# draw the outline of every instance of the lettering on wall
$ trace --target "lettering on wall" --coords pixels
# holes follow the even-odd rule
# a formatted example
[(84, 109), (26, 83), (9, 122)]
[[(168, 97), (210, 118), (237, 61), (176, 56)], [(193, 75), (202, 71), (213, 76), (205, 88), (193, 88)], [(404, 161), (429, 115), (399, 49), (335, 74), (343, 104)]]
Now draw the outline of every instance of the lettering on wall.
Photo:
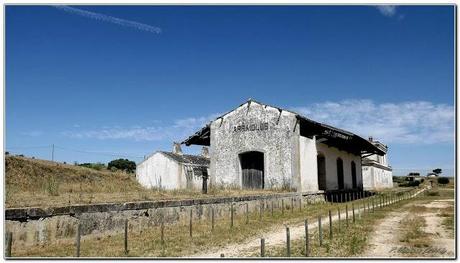
[(334, 138), (340, 138), (346, 140), (350, 140), (351, 138), (351, 137), (334, 131), (330, 130), (324, 130), (323, 132), (323, 136), (324, 135)]
[(257, 131), (265, 131), (269, 129), (269, 125), (268, 122), (261, 122), (259, 123), (253, 123), (234, 125), (233, 128), (233, 132), (238, 132)]

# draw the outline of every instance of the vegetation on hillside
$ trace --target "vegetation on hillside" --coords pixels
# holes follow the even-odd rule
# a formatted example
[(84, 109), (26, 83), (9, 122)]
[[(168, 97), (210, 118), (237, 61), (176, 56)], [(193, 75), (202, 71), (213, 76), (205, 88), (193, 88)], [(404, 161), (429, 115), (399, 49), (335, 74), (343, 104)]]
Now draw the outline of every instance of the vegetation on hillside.
[(137, 182), (134, 174), (118, 170), (112, 171), (105, 169), (99, 170), (77, 165), (73, 165), (9, 155), (5, 157), (6, 181), (6, 207), (60, 206), (60, 205), (136, 201), (144, 201), (191, 198), (202, 198), (220, 196), (235, 196), (261, 194), (268, 194), (282, 191), (280, 190), (242, 190), (227, 188), (211, 188), (207, 195), (203, 194), (198, 190), (180, 190), (146, 189)]

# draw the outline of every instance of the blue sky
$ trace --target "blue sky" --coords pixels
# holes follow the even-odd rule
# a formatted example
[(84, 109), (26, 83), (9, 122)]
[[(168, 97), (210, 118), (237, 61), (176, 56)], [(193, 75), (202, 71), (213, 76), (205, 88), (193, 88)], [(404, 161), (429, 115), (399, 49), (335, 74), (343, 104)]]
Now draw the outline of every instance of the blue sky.
[(136, 161), (156, 150), (170, 150), (172, 141), (184, 139), (217, 114), (228, 111), (250, 98), (300, 112), (313, 119), (341, 127), (366, 137), (371, 135), (390, 146), (389, 159), (396, 173), (442, 167), (447, 175), (453, 175), (454, 153), (454, 8), (446, 6), (147, 6), (75, 6), (69, 7), (37, 6), (6, 6), (6, 148), (11, 152), (47, 159), (51, 158), (51, 144), (55, 144), (55, 160), (71, 162), (106, 162), (122, 154)]

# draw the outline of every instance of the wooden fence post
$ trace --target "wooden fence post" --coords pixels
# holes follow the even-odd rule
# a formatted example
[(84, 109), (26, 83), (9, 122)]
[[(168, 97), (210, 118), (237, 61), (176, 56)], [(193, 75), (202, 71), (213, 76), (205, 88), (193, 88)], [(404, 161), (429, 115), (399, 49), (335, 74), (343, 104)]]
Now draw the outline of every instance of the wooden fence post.
[(215, 217), (214, 212), (214, 208), (215, 207), (211, 206), (211, 231), (214, 231)]
[(286, 253), (287, 257), (290, 257), (291, 252), (290, 249), (290, 232), (289, 227), (286, 227)]
[(274, 216), (274, 212), (272, 211), (274, 211), (273, 207), (274, 209), (274, 204), (272, 199), (271, 202), (271, 216), (273, 217)]
[(192, 235), (193, 221), (192, 223), (193, 217), (193, 211), (191, 207), (190, 209), (189, 224), (189, 235), (190, 237), (194, 236)]
[(81, 225), (79, 222), (77, 227), (76, 244), (76, 257), (80, 257), (80, 250), (81, 234)]
[(284, 199), (281, 200), (282, 206), (282, 215), (284, 215)]
[(233, 217), (234, 219), (234, 209), (233, 207), (234, 205), (232, 201), (231, 205), (230, 210), (231, 208), (231, 222), (230, 227), (233, 228), (234, 222)]
[(318, 216), (318, 228), (319, 242), (319, 246), (322, 246), (322, 229), (321, 216)]
[(261, 200), (259, 207), (259, 219), (261, 222), (263, 215), (263, 204)]
[(162, 213), (161, 220), (161, 227), (160, 225), (161, 233), (161, 237), (160, 235), (161, 240), (161, 244), (164, 245), (165, 242), (164, 237), (164, 216)]
[(11, 257), (12, 253), (11, 254), (12, 248), (12, 241), (13, 237), (12, 232), (7, 232), (6, 235), (6, 240), (5, 253), (5, 257), (7, 258)]
[(265, 239), (263, 238), (261, 238), (261, 247), (260, 249), (261, 257), (265, 257)]
[(329, 217), (329, 238), (332, 239), (333, 237), (332, 221), (332, 219), (331, 210), (328, 211)]
[(348, 205), (346, 205), (346, 226), (348, 227), (349, 223), (348, 220), (349, 222), (348, 217), (349, 219), (348, 214)]
[(127, 255), (129, 251), (128, 250), (128, 221), (127, 219), (125, 220), (124, 231), (125, 229), (124, 234), (124, 251), (125, 255)]
[(249, 214), (248, 207), (248, 203), (245, 204), (246, 212), (245, 210), (246, 214), (246, 224), (250, 223), (249, 222)]
[(341, 220), (340, 207), (337, 208), (338, 216), (338, 230), (340, 233), (341, 229)]
[(352, 204), (352, 216), (353, 220), (352, 218), (354, 224), (355, 222), (355, 215), (354, 204)]
[(307, 258), (309, 255), (309, 241), (308, 224), (308, 219), (305, 219), (304, 225), (305, 227), (305, 254)]

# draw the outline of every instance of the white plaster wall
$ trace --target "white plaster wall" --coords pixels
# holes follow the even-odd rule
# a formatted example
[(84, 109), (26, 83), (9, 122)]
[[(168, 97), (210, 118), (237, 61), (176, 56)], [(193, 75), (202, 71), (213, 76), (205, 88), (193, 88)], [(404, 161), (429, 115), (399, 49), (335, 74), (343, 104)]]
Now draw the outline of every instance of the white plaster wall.
[(392, 171), (390, 171), (376, 167), (370, 166), (365, 166), (363, 167), (364, 189), (370, 189), (375, 190), (387, 188), (392, 188), (393, 186), (392, 175)]
[(185, 176), (183, 181), (181, 178), (182, 172), (182, 166), (160, 152), (155, 153), (145, 160), (137, 165), (136, 172), (136, 178), (141, 185), (147, 188), (160, 187), (166, 189), (176, 189), (181, 188), (181, 185), (185, 185)]
[(315, 138), (311, 139), (303, 136), (299, 136), (300, 144), (299, 150), (300, 154), (300, 166), (301, 188), (302, 192), (314, 192), (318, 191), (319, 185), (318, 187), (317, 162), (317, 155), (316, 140)]
[(338, 189), (337, 164), (337, 158), (341, 158), (343, 160), (344, 180), (344, 189), (352, 189), (352, 183), (351, 162), (354, 161), (356, 166), (356, 177), (358, 189), (362, 185), (361, 156), (352, 154), (338, 149), (334, 147), (330, 147), (325, 144), (321, 143), (316, 144), (317, 151), (323, 153), (325, 157), (326, 161), (326, 186), (328, 190), (333, 190)]
[[(283, 111), (280, 113), (278, 109), (256, 103), (252, 101), (248, 108), (248, 103), (244, 104), (228, 114), (222, 119), (217, 119), (211, 123), (211, 184), (242, 186), (242, 180), (240, 170), (239, 154), (248, 151), (259, 151), (264, 153), (264, 164), (265, 188), (269, 188), (280, 187), (286, 184), (297, 189), (300, 183), (298, 169), (298, 165), (294, 166), (298, 160), (294, 160), (298, 152), (294, 148), (299, 146), (298, 137), (298, 128), (294, 131), (296, 120), (295, 115), (289, 112)], [(244, 124), (260, 123), (262, 122), (268, 122), (268, 130), (262, 130), (234, 132), (234, 126)]]

